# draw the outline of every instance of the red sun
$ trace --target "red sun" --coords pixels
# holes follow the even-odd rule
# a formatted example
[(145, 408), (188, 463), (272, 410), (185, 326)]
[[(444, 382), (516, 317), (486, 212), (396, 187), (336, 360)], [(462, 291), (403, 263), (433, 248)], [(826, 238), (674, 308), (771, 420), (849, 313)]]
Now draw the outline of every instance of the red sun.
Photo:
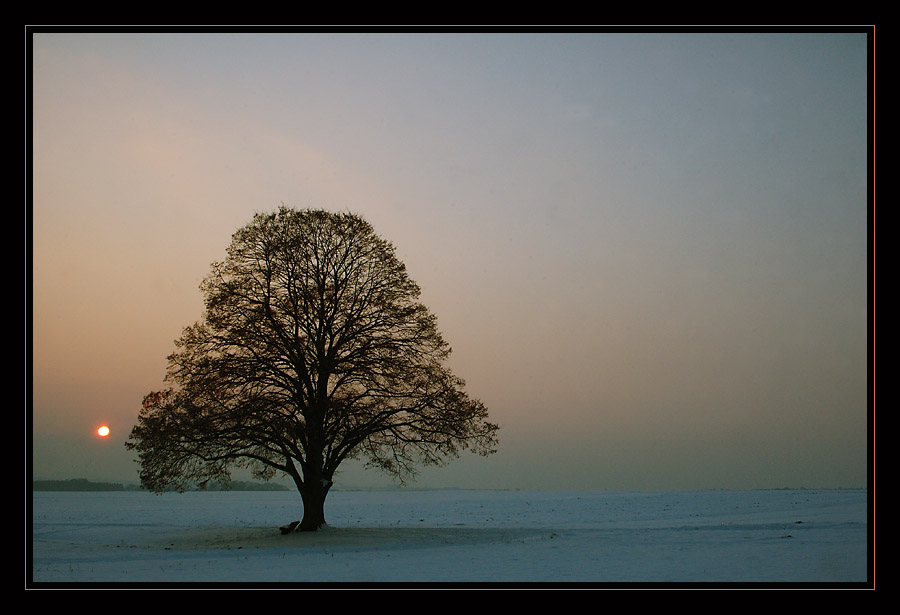
[(110, 431), (109, 427), (105, 425), (103, 425), (98, 428), (96, 432), (98, 436), (106, 438), (109, 435)]

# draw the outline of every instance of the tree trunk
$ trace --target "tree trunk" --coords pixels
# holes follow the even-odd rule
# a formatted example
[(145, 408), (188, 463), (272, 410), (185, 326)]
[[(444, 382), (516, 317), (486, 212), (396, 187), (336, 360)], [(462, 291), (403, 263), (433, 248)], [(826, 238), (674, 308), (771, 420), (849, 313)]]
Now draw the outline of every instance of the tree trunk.
[[(305, 448), (305, 463), (301, 462), (302, 480), (298, 480), (299, 476), (294, 477), (302, 498), (304, 513), (299, 527), (300, 531), (315, 531), (325, 525), (324, 506), (325, 499), (332, 484), (330, 477), (325, 477), (324, 466), (324, 453), (323, 417), (326, 409), (317, 405), (303, 414), (307, 424), (308, 439)], [(327, 374), (320, 375), (317, 387), (318, 399), (327, 399)]]
[(299, 527), (300, 531), (315, 531), (325, 525), (324, 504), (328, 491), (330, 487), (330, 483), (323, 481), (313, 481), (304, 485), (300, 492), (303, 505), (303, 517)]

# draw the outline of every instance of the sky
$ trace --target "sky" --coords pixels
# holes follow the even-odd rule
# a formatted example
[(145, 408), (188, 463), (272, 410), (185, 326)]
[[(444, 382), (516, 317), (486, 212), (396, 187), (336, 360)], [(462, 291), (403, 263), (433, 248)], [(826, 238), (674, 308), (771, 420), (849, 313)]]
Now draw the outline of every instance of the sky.
[[(868, 481), (869, 387), (869, 71), (866, 33), (495, 32), (465, 33), (197, 32), (34, 32), (32, 73), (31, 282), (28, 361), (31, 470), (35, 478), (75, 478), (137, 484), (137, 464), (124, 446), (145, 394), (163, 387), (167, 360), (182, 329), (202, 318), (201, 281), (252, 215), (284, 206), (356, 212), (394, 245), (453, 350), (449, 365), (500, 426), (500, 450), (488, 459), (468, 454), (444, 467), (424, 470), (415, 486), (508, 489), (720, 489), (865, 487)], [(349, 464), (335, 488), (392, 484), (387, 477)], [(99, 424), (111, 426), (108, 439), (94, 435)]]

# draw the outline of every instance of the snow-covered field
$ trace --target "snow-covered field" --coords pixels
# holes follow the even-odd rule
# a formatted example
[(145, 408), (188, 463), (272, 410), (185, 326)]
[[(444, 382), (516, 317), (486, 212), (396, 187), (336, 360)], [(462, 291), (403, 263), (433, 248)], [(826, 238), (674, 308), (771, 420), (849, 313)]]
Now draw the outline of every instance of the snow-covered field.
[(154, 495), (144, 492), (32, 493), (32, 552), (25, 580), (40, 588), (43, 583), (158, 584), (308, 583), (462, 584), (499, 583), (757, 583), (774, 586), (784, 583), (866, 583), (869, 577), (867, 492), (863, 490), (810, 490), (662, 492), (436, 491), (332, 492), (325, 505), (329, 525), (320, 532), (281, 535), (277, 526), (301, 518), (299, 496), (294, 492), (218, 492)]

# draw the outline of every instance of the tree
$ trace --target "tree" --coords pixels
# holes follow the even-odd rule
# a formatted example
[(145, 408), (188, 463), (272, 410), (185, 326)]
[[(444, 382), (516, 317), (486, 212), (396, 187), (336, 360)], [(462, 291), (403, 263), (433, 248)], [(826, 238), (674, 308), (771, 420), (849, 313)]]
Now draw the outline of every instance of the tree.
[(150, 491), (184, 490), (188, 485), (213, 480), (227, 484), (233, 467), (249, 468), (257, 478), (268, 480), (280, 472), (292, 477), (304, 505), (300, 530), (314, 530), (325, 524), (324, 503), (340, 463), (358, 457), (404, 481), (415, 474), (417, 464), (442, 464), (465, 448), (486, 456), (495, 451), (498, 426), (489, 422), (485, 405), (464, 393), (464, 382), (444, 366), (451, 349), (437, 330), (435, 317), (418, 301), (420, 290), (397, 257), (393, 245), (376, 235), (368, 222), (354, 214), (282, 208), (274, 213), (255, 215), (252, 222), (234, 234), (224, 262), (215, 263), (200, 287), (205, 299), (205, 318), (184, 330), (170, 359), (165, 381), (170, 387), (147, 395), (126, 447), (137, 451), (142, 486)]

